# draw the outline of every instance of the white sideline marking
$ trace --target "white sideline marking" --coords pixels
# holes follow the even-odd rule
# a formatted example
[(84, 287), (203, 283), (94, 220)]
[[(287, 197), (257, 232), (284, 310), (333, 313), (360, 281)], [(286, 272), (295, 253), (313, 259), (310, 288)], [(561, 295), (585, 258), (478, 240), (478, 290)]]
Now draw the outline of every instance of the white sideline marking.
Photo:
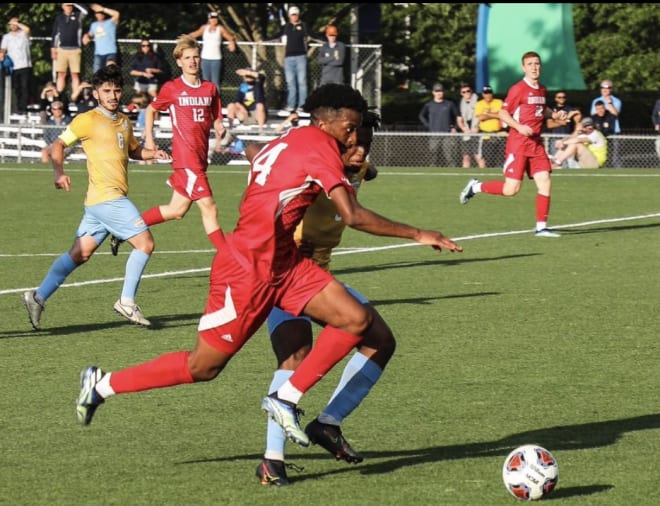
[[(552, 226), (558, 230), (581, 227), (598, 224), (624, 222), (660, 217), (660, 212), (627, 217), (593, 220), (561, 225)], [(332, 255), (343, 255), (379, 251), (424, 245), (414, 242), (402, 244), (375, 247), (351, 248), (336, 248)], [(479, 239), (525, 234), (532, 234), (533, 229), (489, 233), (475, 234), (461, 237), (451, 238), (457, 242)], [(171, 271), (154, 274), (144, 274), (142, 279), (171, 277), (186, 274), (209, 272), (211, 267)], [(61, 284), (60, 288), (71, 287), (78, 287), (87, 285), (104, 284), (124, 281), (123, 277), (112, 278), (86, 281), (82, 282)], [(210, 249), (206, 250), (170, 251), (159, 251), (158, 255), (169, 254), (194, 253), (209, 253), (215, 250)], [(38, 287), (26, 287), (0, 290), (0, 295), (21, 293)], [(0, 257), (50, 256), (60, 256), (62, 253), (50, 254), (43, 254), (38, 255), (30, 254), (0, 254)], [(111, 254), (102, 252), (97, 254)]]

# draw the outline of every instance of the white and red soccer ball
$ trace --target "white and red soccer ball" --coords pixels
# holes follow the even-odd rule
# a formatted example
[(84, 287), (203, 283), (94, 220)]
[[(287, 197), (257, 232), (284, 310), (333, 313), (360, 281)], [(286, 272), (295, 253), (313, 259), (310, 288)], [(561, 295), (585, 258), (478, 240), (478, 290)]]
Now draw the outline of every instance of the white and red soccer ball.
[(553, 455), (546, 449), (538, 445), (528, 444), (514, 449), (505, 459), (502, 471), (503, 481), (509, 493), (518, 499), (525, 501), (530, 501), (542, 499), (548, 496), (557, 485), (559, 474), (559, 470), (557, 462)]

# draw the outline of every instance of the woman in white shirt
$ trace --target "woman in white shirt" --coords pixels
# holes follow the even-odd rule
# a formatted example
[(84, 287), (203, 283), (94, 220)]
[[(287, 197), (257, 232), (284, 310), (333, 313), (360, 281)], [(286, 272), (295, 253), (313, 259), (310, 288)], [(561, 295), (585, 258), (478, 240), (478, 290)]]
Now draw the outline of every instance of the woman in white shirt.
[(233, 52), (236, 48), (235, 39), (234, 35), (220, 25), (217, 11), (208, 13), (208, 22), (189, 34), (192, 37), (197, 38), (202, 37), (201, 66), (202, 78), (216, 84), (219, 91), (222, 67), (222, 55), (221, 44), (223, 38), (227, 40), (229, 44), (229, 50)]

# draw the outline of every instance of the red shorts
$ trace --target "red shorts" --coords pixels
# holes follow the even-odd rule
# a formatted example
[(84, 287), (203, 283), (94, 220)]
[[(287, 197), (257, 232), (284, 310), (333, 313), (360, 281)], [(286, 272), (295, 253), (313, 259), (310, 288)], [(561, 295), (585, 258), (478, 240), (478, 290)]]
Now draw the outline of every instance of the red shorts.
[(192, 201), (196, 201), (206, 197), (211, 197), (212, 193), (206, 172), (194, 171), (190, 169), (185, 168), (181, 169), (175, 169), (166, 183), (178, 193), (186, 197)]
[(299, 315), (311, 298), (323, 289), (333, 279), (332, 275), (315, 264), (308, 258), (302, 258), (284, 276), (280, 275), (277, 281), (259, 279), (247, 262), (239, 260), (233, 247), (229, 245), (214, 256), (210, 276), (210, 289), (204, 313), (199, 322), (198, 331), (200, 337), (211, 346), (227, 354), (235, 354), (259, 328), (267, 318), (274, 305), (294, 315)]
[(503, 169), (503, 174), (505, 178), (515, 179), (521, 181), (526, 173), (530, 180), (537, 172), (551, 172), (551, 167), (549, 159), (543, 145), (529, 139), (525, 144), (517, 147), (517, 149), (509, 151), (508, 146), (507, 147)]

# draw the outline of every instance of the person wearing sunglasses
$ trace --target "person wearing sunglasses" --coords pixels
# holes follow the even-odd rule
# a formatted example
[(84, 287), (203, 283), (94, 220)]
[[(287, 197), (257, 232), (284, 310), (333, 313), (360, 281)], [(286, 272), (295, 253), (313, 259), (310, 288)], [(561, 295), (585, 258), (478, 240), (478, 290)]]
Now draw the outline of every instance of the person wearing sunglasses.
[(163, 66), (159, 56), (154, 50), (152, 44), (149, 39), (143, 38), (140, 42), (139, 47), (131, 63), (130, 71), (130, 75), (135, 78), (134, 85), (134, 89), (136, 93), (147, 93), (153, 100), (157, 95), (159, 83), (159, 79), (163, 71)]
[[(67, 111), (63, 102), (59, 100), (55, 100), (51, 105), (50, 109), (52, 115), (47, 121), (44, 130), (43, 137), (44, 145), (41, 152), (41, 163), (51, 163), (51, 145), (68, 124), (71, 122), (71, 118)], [(65, 155), (70, 152), (70, 148), (65, 148)]]
[(566, 91), (560, 90), (555, 93), (554, 99), (554, 103), (551, 107), (553, 111), (565, 111), (566, 115), (565, 119), (556, 119), (548, 118), (546, 121), (546, 129), (548, 133), (565, 135), (569, 135), (577, 131), (579, 125), (582, 118), (580, 110), (568, 103)]

